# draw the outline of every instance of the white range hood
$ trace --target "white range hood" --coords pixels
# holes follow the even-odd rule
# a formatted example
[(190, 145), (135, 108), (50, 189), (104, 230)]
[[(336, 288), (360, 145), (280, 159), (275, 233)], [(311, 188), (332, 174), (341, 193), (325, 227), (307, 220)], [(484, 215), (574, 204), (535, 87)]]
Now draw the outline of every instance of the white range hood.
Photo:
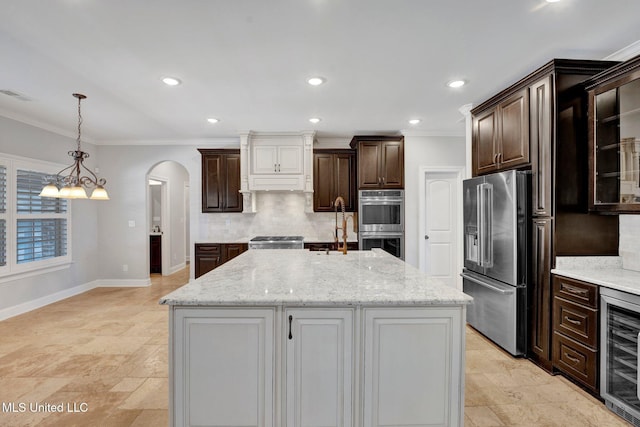
[(291, 192), (301, 192), (305, 194), (305, 212), (313, 212), (313, 146), (315, 138), (315, 131), (293, 132), (256, 132), (248, 131), (240, 133), (241, 165), (241, 192), (243, 196), (244, 212), (249, 213), (256, 212), (255, 193), (268, 191)]

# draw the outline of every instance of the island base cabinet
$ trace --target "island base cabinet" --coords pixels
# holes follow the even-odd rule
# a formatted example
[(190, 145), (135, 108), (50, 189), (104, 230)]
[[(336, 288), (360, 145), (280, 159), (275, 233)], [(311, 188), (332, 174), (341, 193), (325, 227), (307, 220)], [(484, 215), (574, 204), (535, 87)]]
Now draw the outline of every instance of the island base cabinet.
[(178, 426), (273, 427), (274, 329), (274, 309), (177, 308), (172, 313), (173, 333), (171, 339), (173, 343), (170, 353), (173, 371), (170, 375), (172, 394), (171, 425)]
[(364, 404), (363, 425), (369, 427), (396, 426), (463, 426), (464, 354), (464, 308), (434, 308), (420, 309), (364, 309), (364, 377), (363, 392)]
[(173, 306), (170, 312), (169, 360), (170, 418), (171, 426), (260, 427), (405, 427), (463, 426), (464, 388), (465, 306), (377, 307), (261, 307), (239, 306), (233, 307)]
[(284, 370), (286, 375), (286, 426), (352, 427), (353, 423), (352, 418), (354, 341), (353, 334), (353, 309), (318, 309), (303, 308), (285, 310), (286, 329), (285, 334), (286, 357)]

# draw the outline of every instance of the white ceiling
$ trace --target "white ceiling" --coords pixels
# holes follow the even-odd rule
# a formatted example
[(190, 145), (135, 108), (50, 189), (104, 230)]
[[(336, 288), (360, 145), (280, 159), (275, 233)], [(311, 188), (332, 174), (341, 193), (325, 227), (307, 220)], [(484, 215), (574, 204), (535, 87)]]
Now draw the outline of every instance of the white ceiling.
[[(566, 0), (551, 5), (543, 0), (105, 0), (0, 0), (0, 90), (11, 90), (31, 100), (25, 101), (0, 93), (0, 114), (75, 137), (77, 114), (73, 91), (87, 94), (82, 104), (84, 137), (95, 143), (198, 141), (216, 138), (235, 138), (241, 130), (280, 132), (317, 129), (319, 137), (349, 137), (355, 134), (392, 133), (410, 129), (432, 135), (464, 135), (464, 126), (458, 109), (465, 104), (477, 104), (553, 58), (601, 59), (640, 39), (640, 0)], [(469, 81), (465, 87), (453, 91), (444, 84), (455, 77)], [(306, 84), (308, 76), (323, 75), (328, 81), (318, 88)], [(184, 84), (169, 88), (159, 80), (166, 75), (178, 77)], [(423, 122), (412, 127), (407, 120), (419, 117)], [(307, 121), (313, 116), (323, 118), (316, 126)], [(207, 117), (220, 118), (219, 124), (208, 124)]]

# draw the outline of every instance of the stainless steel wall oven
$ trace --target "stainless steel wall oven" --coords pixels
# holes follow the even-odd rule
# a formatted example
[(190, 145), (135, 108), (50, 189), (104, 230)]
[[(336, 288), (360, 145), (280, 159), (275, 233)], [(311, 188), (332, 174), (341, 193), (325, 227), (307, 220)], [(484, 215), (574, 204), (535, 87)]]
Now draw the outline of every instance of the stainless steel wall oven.
[(640, 426), (640, 364), (640, 296), (601, 287), (601, 328), (600, 385), (601, 395), (608, 408), (635, 426)]
[(373, 248), (381, 248), (399, 258), (404, 259), (404, 190), (359, 190), (358, 230), (359, 250), (369, 250)]
[(358, 220), (359, 218), (358, 230), (362, 232), (404, 232), (404, 190), (359, 190), (359, 207)]

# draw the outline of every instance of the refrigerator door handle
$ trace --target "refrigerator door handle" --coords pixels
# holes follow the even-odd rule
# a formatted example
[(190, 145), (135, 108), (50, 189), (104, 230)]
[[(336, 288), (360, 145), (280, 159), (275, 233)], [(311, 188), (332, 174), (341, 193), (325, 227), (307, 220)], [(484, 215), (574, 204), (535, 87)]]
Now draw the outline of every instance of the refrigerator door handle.
[(501, 289), (486, 282), (478, 279), (474, 277), (463, 273), (463, 274), (460, 275), (465, 279), (475, 283), (491, 290), (497, 292), (501, 294), (511, 294), (515, 291), (511, 289)]
[(479, 184), (476, 188), (476, 203), (477, 229), (478, 251), (478, 264), (480, 267), (484, 267), (483, 263), (484, 257), (483, 251), (484, 245), (484, 229), (483, 225), (484, 217), (483, 200), (484, 198), (482, 188), (483, 184)]
[(492, 224), (493, 196), (493, 186), (488, 183), (483, 183), (477, 186), (477, 195), (478, 205), (477, 209), (478, 223), (479, 253), (479, 263), (481, 267), (488, 268), (493, 267), (493, 247)]
[[(640, 400), (640, 383), (639, 383), (637, 384), (636, 385), (636, 395)], [(637, 374), (636, 379), (640, 379), (640, 368), (637, 372)], [(640, 342), (639, 340), (637, 346), (636, 350), (640, 350)], [(637, 358), (638, 359), (636, 362), (640, 361), (640, 354), (639, 352)], [(638, 333), (638, 338), (640, 341), (640, 333)], [(637, 363), (636, 366), (638, 366)]]

